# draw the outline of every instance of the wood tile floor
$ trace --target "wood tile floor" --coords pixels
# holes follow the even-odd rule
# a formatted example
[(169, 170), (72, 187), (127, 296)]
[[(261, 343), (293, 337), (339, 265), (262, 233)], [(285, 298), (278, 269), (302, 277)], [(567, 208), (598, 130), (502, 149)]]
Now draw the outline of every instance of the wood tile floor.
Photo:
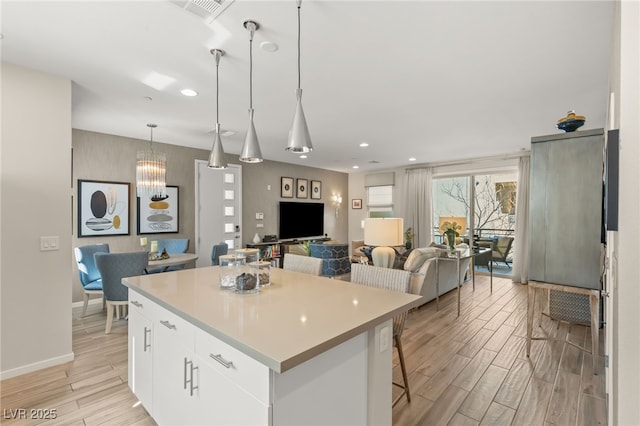
[[(516, 285), (506, 279), (494, 278), (494, 292), (490, 295), (488, 277), (477, 275), (475, 292), (469, 282), (463, 286), (461, 317), (456, 316), (456, 292), (451, 292), (440, 299), (440, 309), (436, 310), (435, 301), (410, 313), (402, 338), (413, 402), (400, 401), (393, 410), (393, 425), (587, 425), (606, 424), (606, 411), (603, 356), (599, 357), (598, 375), (593, 375), (591, 356), (562, 341), (533, 341), (531, 359), (525, 356), (526, 316), (526, 286)], [(127, 321), (115, 321), (110, 335), (104, 334), (106, 316), (99, 305), (91, 305), (85, 318), (78, 318), (79, 309), (73, 311), (73, 347), (75, 361), (0, 382), (0, 423), (8, 425), (37, 424), (60, 425), (155, 425), (153, 421), (131, 393), (127, 384)], [(549, 334), (590, 348), (590, 333), (587, 327), (559, 325), (543, 316), (542, 328), (536, 327), (536, 335)], [(56, 410), (56, 419), (12, 419), (12, 410), (26, 409), (27, 418), (31, 409)], [(400, 369), (394, 356), (394, 380), (401, 380)]]

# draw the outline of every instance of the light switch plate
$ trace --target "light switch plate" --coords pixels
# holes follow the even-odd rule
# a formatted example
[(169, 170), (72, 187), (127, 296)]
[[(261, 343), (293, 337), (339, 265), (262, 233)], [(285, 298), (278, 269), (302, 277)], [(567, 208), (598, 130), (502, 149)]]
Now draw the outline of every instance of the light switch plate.
[(261, 213), (256, 213), (256, 220), (263, 220), (264, 218), (264, 213), (260, 212)]
[(59, 237), (57, 236), (41, 236), (40, 239), (40, 251), (46, 251), (59, 250)]

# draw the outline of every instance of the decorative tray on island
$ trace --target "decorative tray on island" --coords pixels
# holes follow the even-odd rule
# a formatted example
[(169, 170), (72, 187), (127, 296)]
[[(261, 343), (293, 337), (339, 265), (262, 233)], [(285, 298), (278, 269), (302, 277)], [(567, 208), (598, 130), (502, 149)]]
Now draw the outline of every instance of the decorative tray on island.
[(170, 257), (166, 250), (162, 250), (164, 251), (161, 253), (153, 252), (149, 252), (148, 255), (148, 259), (149, 261), (153, 261), (169, 259)]

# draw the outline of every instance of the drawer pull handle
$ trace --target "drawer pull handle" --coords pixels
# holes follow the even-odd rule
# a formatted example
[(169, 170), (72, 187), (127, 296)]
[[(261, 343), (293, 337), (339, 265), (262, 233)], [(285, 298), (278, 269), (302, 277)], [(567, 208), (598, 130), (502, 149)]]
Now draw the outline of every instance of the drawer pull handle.
[(143, 304), (137, 301), (133, 300), (132, 299), (131, 304), (139, 308), (143, 308)]
[(212, 354), (210, 354), (210, 357), (218, 362), (227, 368), (229, 368), (234, 367), (234, 366), (233, 362), (224, 360), (221, 355), (221, 354), (216, 355)]
[(160, 323), (166, 327), (173, 330), (176, 330), (176, 326), (168, 321), (162, 321), (161, 319)]
[[(188, 360), (185, 356), (184, 361), (184, 389), (187, 390), (187, 384), (189, 384), (189, 390), (190, 396), (193, 396), (194, 390), (198, 389), (198, 386), (194, 386), (194, 370), (198, 370), (198, 367), (194, 365), (192, 361)], [(187, 370), (188, 370), (187, 366), (189, 366), (189, 378), (187, 378)]]
[(147, 334), (151, 335), (151, 329), (145, 326), (144, 329), (144, 344), (143, 351), (146, 352), (148, 348), (152, 347), (151, 346), (150, 339), (147, 339)]

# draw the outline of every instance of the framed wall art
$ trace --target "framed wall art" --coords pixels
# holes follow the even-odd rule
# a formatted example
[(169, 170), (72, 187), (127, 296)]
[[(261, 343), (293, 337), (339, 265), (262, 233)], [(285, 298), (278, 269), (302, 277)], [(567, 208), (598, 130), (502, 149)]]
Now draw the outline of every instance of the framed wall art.
[(294, 179), (291, 177), (281, 177), (281, 197), (284, 198), (293, 198), (294, 190)]
[(362, 209), (362, 199), (352, 199), (352, 209)]
[(308, 198), (308, 180), (306, 179), (297, 179), (296, 186), (296, 197), (299, 198)]
[(313, 180), (311, 182), (311, 199), (321, 199), (321, 181), (317, 181)]
[(137, 197), (137, 234), (143, 234), (168, 233), (179, 233), (179, 188), (176, 186), (171, 186), (167, 185), (166, 190), (167, 195), (165, 198), (157, 197)]
[(78, 237), (107, 236), (130, 235), (129, 225), (130, 209), (129, 203), (130, 197), (130, 184), (123, 182), (79, 180), (77, 182), (78, 195), (77, 200), (78, 213), (77, 217), (78, 227)]

